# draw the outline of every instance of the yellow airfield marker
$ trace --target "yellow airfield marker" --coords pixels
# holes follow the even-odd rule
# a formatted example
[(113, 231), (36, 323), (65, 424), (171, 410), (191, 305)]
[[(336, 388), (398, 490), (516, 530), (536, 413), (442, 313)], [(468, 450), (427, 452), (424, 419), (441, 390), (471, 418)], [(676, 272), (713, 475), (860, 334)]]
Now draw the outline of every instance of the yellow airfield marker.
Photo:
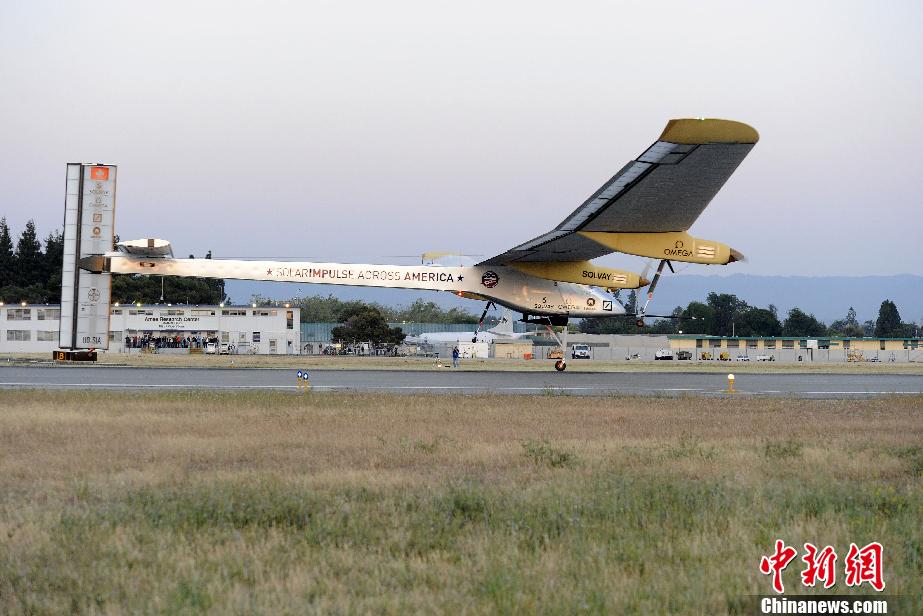
[(734, 384), (735, 378), (734, 374), (728, 374), (727, 379), (728, 377), (728, 387), (726, 391), (726, 393), (736, 393), (734, 388)]

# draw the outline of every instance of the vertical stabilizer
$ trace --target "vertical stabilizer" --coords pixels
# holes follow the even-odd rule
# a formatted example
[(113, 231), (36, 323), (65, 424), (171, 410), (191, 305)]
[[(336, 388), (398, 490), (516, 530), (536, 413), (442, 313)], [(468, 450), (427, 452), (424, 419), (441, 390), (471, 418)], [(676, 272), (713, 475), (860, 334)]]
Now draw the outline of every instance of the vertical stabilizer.
[(102, 255), (112, 250), (116, 184), (116, 166), (72, 163), (67, 165), (63, 249), (63, 258), (59, 344), (61, 349), (108, 349), (111, 287), (111, 274), (104, 272), (93, 272), (81, 269), (79, 262), (83, 258)]
[(507, 308), (503, 308), (502, 311), (499, 323), (494, 327), (487, 331), (503, 336), (512, 336), (514, 332), (513, 319), (513, 311)]

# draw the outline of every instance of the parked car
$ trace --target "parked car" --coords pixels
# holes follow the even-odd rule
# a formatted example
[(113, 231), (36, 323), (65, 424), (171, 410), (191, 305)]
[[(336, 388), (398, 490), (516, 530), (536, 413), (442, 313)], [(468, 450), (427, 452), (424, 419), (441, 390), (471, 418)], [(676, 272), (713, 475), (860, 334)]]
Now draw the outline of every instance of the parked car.
[(676, 352), (676, 360), (692, 360), (693, 356), (692, 352), (683, 350), (681, 350)]
[(575, 344), (572, 348), (572, 359), (590, 359), (591, 357), (589, 344)]
[(661, 349), (655, 352), (655, 360), (673, 360), (673, 351), (669, 349)]
[(547, 353), (546, 358), (549, 359), (564, 359), (564, 352), (560, 347), (556, 347)]
[(205, 354), (217, 354), (217, 344), (212, 342), (205, 344)]
[(764, 354), (762, 355), (757, 355), (756, 357), (756, 361), (775, 361), (774, 356), (772, 355)]
[(736, 357), (736, 361), (744, 361), (749, 362), (750, 360), (749, 356), (745, 355), (739, 355)]

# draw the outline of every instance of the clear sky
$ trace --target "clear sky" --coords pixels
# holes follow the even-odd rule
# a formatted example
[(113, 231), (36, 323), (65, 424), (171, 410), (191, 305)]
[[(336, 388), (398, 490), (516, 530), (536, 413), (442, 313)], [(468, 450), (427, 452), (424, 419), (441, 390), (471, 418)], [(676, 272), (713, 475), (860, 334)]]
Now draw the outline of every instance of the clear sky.
[[(33, 217), (42, 235), (62, 224), (65, 162), (105, 162), (119, 165), (117, 230), (124, 239), (154, 236), (172, 240), (177, 255), (297, 258), (353, 262), (412, 262), (390, 257), (445, 249), (490, 256), (552, 228), (618, 169), (652, 143), (670, 117), (717, 117), (745, 121), (759, 130), (761, 141), (692, 229), (693, 234), (730, 243), (751, 259), (724, 269), (724, 273), (842, 275), (923, 272), (923, 154), (923, 3), (917, 2), (344, 2), (3, 2), (0, 6), (0, 209), (16, 232)], [(640, 267), (636, 258), (616, 255), (604, 264)], [(718, 269), (692, 266), (696, 273), (718, 273)]]

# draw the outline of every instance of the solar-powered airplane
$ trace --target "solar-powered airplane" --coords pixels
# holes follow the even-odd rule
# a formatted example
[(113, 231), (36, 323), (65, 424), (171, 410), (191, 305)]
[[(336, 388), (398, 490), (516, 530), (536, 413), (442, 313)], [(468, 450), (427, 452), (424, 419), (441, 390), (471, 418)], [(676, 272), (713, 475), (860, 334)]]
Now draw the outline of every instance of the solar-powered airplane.
[[(670, 121), (656, 142), (624, 167), (551, 231), (471, 266), (417, 266), (173, 258), (169, 242), (157, 238), (121, 242), (112, 250), (116, 167), (109, 165), (69, 164), (68, 169), (60, 347), (65, 348), (104, 348), (108, 340), (110, 273), (242, 279), (446, 291), (475, 300), (496, 304), (522, 313), (524, 322), (545, 324), (566, 353), (568, 319), (626, 316), (626, 310), (613, 295), (614, 291), (648, 286), (648, 303), (665, 267), (673, 262), (724, 265), (744, 258), (727, 244), (690, 236), (688, 230), (756, 143), (759, 133), (744, 123), (715, 119), (679, 119)], [(660, 260), (652, 281), (638, 273), (595, 265), (592, 260), (615, 251)], [(647, 303), (634, 317), (643, 325)], [(554, 365), (559, 372), (566, 369), (563, 358)], [(564, 326), (560, 338), (553, 327)]]

